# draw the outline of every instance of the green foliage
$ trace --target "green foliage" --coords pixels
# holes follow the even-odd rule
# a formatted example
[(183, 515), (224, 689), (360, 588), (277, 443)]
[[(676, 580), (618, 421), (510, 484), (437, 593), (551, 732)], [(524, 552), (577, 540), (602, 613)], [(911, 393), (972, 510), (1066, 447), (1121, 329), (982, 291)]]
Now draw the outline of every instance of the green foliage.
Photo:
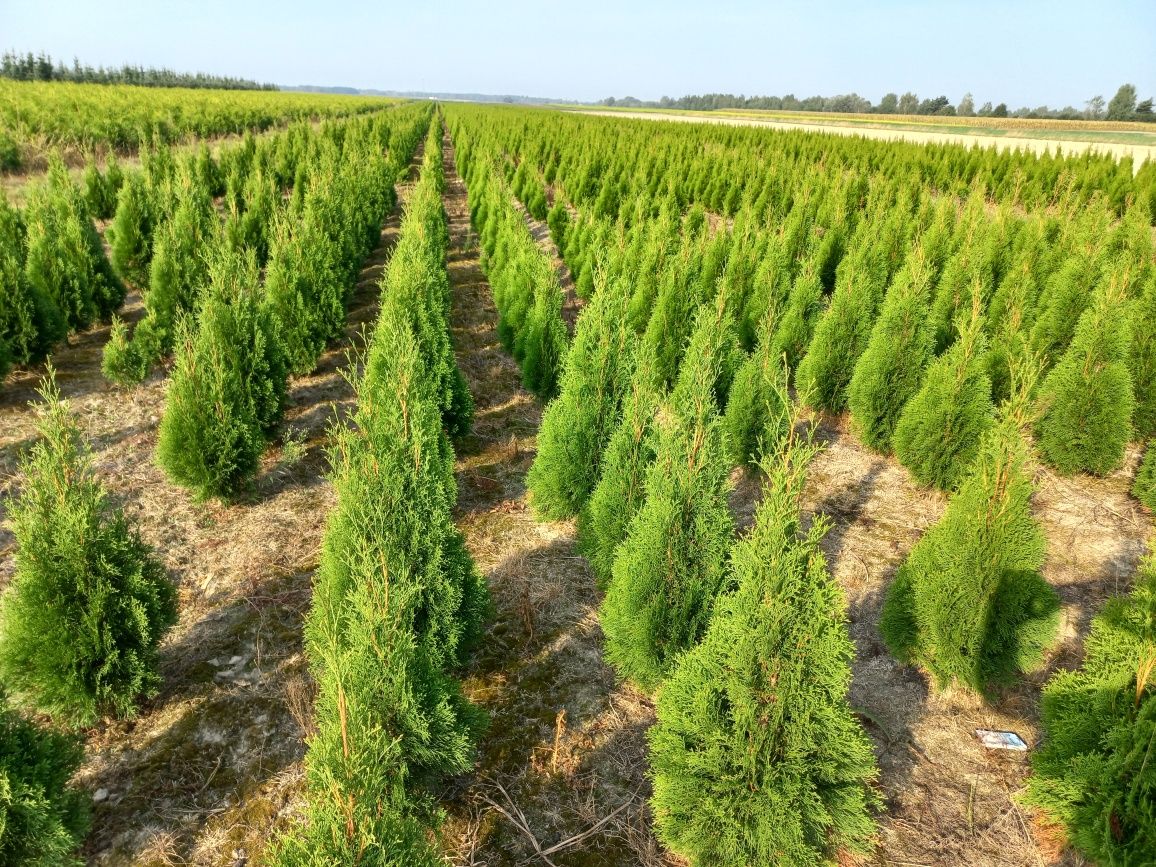
[(4, 706), (0, 695), (0, 862), (13, 867), (79, 867), (83, 862), (76, 853), (90, 821), (85, 794), (69, 786), (69, 780), (81, 763), (83, 749), (79, 738), (38, 727)]
[(152, 258), (152, 242), (156, 219), (153, 214), (153, 204), (143, 174), (133, 173), (127, 177), (118, 194), (114, 218), (106, 233), (109, 240), (112, 264), (117, 274), (124, 280), (138, 287), (147, 287)]
[(165, 350), (166, 332), (158, 327), (155, 318), (150, 316), (140, 321), (130, 337), (127, 325), (118, 317), (114, 315), (109, 337), (103, 349), (101, 369), (106, 379), (118, 385), (129, 386), (144, 381), (152, 367), (163, 357)]
[(157, 227), (154, 234), (147, 292), (144, 297), (145, 307), (160, 327), (166, 330), (171, 338), (175, 324), (182, 314), (194, 312), (210, 282), (209, 266), (213, 251), (219, 241), (221, 229), (211, 198), (197, 176), (186, 171), (176, 181), (175, 208), (171, 216)]
[(547, 406), (539, 430), (537, 455), (527, 477), (535, 512), (545, 520), (559, 520), (577, 515), (585, 505), (596, 484), (603, 451), (619, 422), (621, 403), (626, 393), (635, 364), (637, 338), (627, 324), (626, 309), (629, 298), (628, 287), (621, 280), (602, 284), (579, 318), (573, 343), (567, 355), (558, 397)]
[(1156, 560), (1149, 558), (1140, 565), (1132, 594), (1111, 600), (1093, 621), (1081, 670), (1057, 672), (1044, 688), (1042, 700), (1043, 743), (1032, 759), (1033, 772), (1022, 800), (1042, 810), (1049, 819), (1064, 826), (1072, 845), (1087, 857), (1103, 864), (1140, 866), (1149, 863), (1156, 848), (1156, 767), (1150, 758), (1156, 735), (1156, 679), (1152, 675), (1156, 656)]
[(0, 677), (17, 702), (72, 726), (89, 726), (105, 713), (132, 717), (141, 698), (155, 695), (160, 682), (156, 649), (165, 632), (176, 621), (175, 592), (162, 567), (119, 511), (109, 507), (105, 491), (93, 473), (93, 459), (50, 379), (42, 389), (45, 404), (39, 440), (21, 466), (24, 477), (21, 493), (9, 508), (17, 546), (15, 575), (0, 604)]
[(919, 390), (904, 408), (897, 423), (892, 441), (896, 456), (920, 484), (934, 486), (946, 491), (954, 490), (967, 474), (978, 451), (981, 438), (993, 421), (992, 388), (983, 366), (985, 347), (977, 295), (970, 322), (961, 326), (960, 337), (945, 354), (933, 361)]
[(91, 157), (87, 164), (83, 178), (84, 188), (84, 198), (89, 214), (98, 219), (110, 219), (115, 213), (117, 202), (116, 198), (117, 190), (109, 184), (96, 166), (94, 161)]
[(654, 419), (660, 404), (660, 397), (653, 384), (654, 372), (643, 358), (635, 371), (627, 394), (623, 402), (621, 422), (610, 437), (602, 457), (597, 484), (579, 518), (579, 542), (602, 590), (609, 584), (616, 552), (626, 536), (629, 524), (645, 500), (645, 479), (655, 456)]
[(1132, 493), (1142, 503), (1151, 510), (1156, 512), (1156, 440), (1149, 442), (1143, 459), (1133, 484)]
[(70, 179), (67, 170), (59, 159), (54, 159), (50, 165), (46, 180), (32, 189), (26, 207), (27, 241), (25, 272), (32, 289), (50, 299), (61, 312), (69, 330), (82, 330), (98, 319), (106, 319), (123, 303), (126, 288), (115, 275), (104, 253), (100, 238), (89, 216), (80, 191)]
[(882, 289), (867, 265), (859, 263), (851, 253), (841, 266), (831, 302), (816, 324), (813, 338), (797, 368), (796, 379), (799, 393), (806, 395), (812, 406), (830, 412), (840, 412), (846, 407), (848, 389), (856, 362), (867, 347), (876, 310), (879, 306)]
[(886, 452), (891, 448), (891, 439), (903, 408), (920, 387), (926, 367), (931, 360), (933, 335), (928, 316), (928, 271), (922, 258), (914, 253), (890, 287), (864, 352), (855, 365), (849, 388), (849, 406), (853, 421), (865, 443), (875, 450)]
[(1048, 463), (1065, 475), (1083, 471), (1103, 476), (1120, 466), (1131, 434), (1131, 419), (1135, 403), (1131, 378), (1127, 364), (1131, 342), (1130, 324), (1120, 283), (1113, 280), (1097, 292), (1091, 307), (1082, 315), (1070, 347), (1042, 384), (1040, 398), (1043, 411), (1036, 427), (1040, 448)]
[(287, 370), (274, 318), (258, 299), (258, 273), (254, 256), (221, 250), (211, 267), (211, 286), (194, 327), (183, 320), (178, 326), (177, 359), (159, 431), (157, 461), (175, 483), (191, 488), (201, 498), (234, 496), (256, 473), (266, 440), (279, 424), (285, 398)]
[(734, 379), (722, 420), (727, 457), (732, 464), (754, 466), (758, 465), (766, 455), (775, 454), (790, 428), (789, 399), (786, 368), (783, 360), (773, 355), (768, 334), (765, 329), (754, 353), (742, 363)]
[(1130, 367), (1136, 399), (1136, 404), (1133, 422), (1137, 434), (1142, 437), (1156, 437), (1156, 275), (1150, 275), (1142, 289), (1133, 309), (1132, 346)]
[(807, 266), (800, 274), (793, 285), (788, 301), (777, 320), (771, 343), (770, 349), (775, 358), (784, 358), (788, 369), (793, 372), (806, 352), (816, 325), (823, 312), (824, 295), (819, 273)]
[(1029, 511), (1033, 487), (1028, 466), (1028, 449), (1020, 429), (1021, 419), (1010, 412), (983, 436), (976, 461), (940, 521), (920, 539), (900, 569), (887, 594), (879, 627), (891, 651), (901, 660), (927, 668), (942, 689), (955, 681), (978, 691), (1011, 681), (1017, 673), (1038, 667), (1059, 626), (1059, 599), (1039, 573), (1045, 554), (1045, 536)]
[[(606, 655), (621, 675), (649, 691), (655, 690), (670, 672), (679, 654), (694, 646), (704, 634), (717, 595), (723, 589), (725, 557), (734, 529), (727, 502), (729, 466), (725, 458), (723, 438), (714, 391), (721, 361), (717, 355), (689, 355), (669, 406), (658, 416), (655, 458), (646, 476), (645, 501), (632, 520), (613, 562), (612, 575), (599, 617), (606, 637)], [(713, 319), (709, 310), (703, 319)]]
[(58, 307), (39, 287), (28, 280), (17, 256), (10, 251), (0, 251), (0, 340), (8, 347), (10, 362), (18, 364), (32, 364), (44, 358), (56, 342), (66, 335), (66, 324)]
[(720, 599), (703, 642), (682, 656), (657, 698), (657, 722), (648, 735), (655, 784), (652, 804), (658, 838), (697, 867), (741, 867), (752, 864), (809, 865), (831, 863), (840, 852), (868, 853), (874, 829), (870, 811), (879, 804), (871, 786), (877, 774), (873, 751), (848, 702), (853, 649), (845, 622), (845, 601), (819, 547), (828, 524), (820, 518), (802, 533), (799, 501), (810, 448), (788, 449), (778, 464), (765, 463), (770, 475), (750, 533), (733, 546), (728, 572), (735, 590)]

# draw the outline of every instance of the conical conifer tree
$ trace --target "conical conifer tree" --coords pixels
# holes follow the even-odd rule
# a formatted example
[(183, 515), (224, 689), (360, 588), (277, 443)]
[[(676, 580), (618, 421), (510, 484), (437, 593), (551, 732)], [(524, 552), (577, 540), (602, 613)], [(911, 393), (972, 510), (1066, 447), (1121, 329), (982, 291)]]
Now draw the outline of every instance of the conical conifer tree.
[(80, 867), (84, 862), (76, 853), (89, 825), (89, 813), (86, 795), (68, 784), (83, 759), (83, 747), (79, 738), (37, 726), (6, 707), (4, 697), (0, 694), (0, 862), (17, 867), (49, 867)]
[(59, 398), (51, 372), (40, 393), (46, 402), (40, 428), (41, 437), (22, 466), (24, 479), (20, 495), (9, 507), (17, 544), (15, 577), (0, 601), (0, 676), (15, 701), (71, 726), (89, 726), (105, 713), (131, 718), (140, 699), (155, 694), (160, 683), (156, 647), (176, 618), (175, 591), (158, 561), (119, 511), (109, 507), (104, 489), (93, 473), (93, 458)]
[[(356, 719), (364, 750), (378, 739), (376, 751), (400, 737), (407, 767), (415, 774), (459, 773), (471, 766), (473, 738), (480, 720), (446, 671), (458, 663), (458, 645), (464, 635), (476, 629), (477, 607), (463, 614), (468, 591), (445, 558), (453, 532), (444, 468), (437, 457), (442, 433), (439, 410), (411, 331), (394, 319), (383, 319), (377, 328), (364, 382), (360, 383), (355, 427), (340, 429), (333, 450), (338, 506), (327, 525), (312, 611), (305, 631), (314, 672), (322, 689), (317, 711), (321, 753), (342, 748), (340, 695), (343, 683), (349, 721)], [(349, 778), (341, 784), (345, 792), (380, 784), (372, 778)]]
[(1049, 367), (1057, 363), (1065, 353), (1094, 291), (1097, 275), (1096, 265), (1091, 255), (1084, 251), (1073, 255), (1049, 278), (1040, 297), (1040, 307), (1031, 334), (1031, 345), (1033, 350), (1046, 360)]
[(1063, 826), (1074, 849), (1100, 864), (1138, 865), (1149, 863), (1156, 846), (1156, 767), (1151, 760), (1156, 731), (1156, 561), (1151, 556), (1140, 565), (1131, 594), (1111, 600), (1095, 618), (1085, 643), (1086, 657), (1079, 671), (1058, 671), (1044, 688), (1041, 705), (1044, 736), (1032, 759), (1033, 774), (1029, 779), (1022, 801), (1043, 811), (1048, 819)]
[(890, 649), (900, 660), (927, 668), (942, 689), (955, 681), (981, 692), (1039, 665), (1059, 626), (1059, 598), (1039, 573), (1045, 557), (1045, 534), (1029, 512), (1033, 486), (1028, 465), (1029, 455), (1023, 432), (1031, 376), (1024, 377), (998, 423), (984, 434), (977, 459), (940, 521), (920, 539), (899, 571), (887, 594), (879, 627)]
[(71, 180), (62, 162), (53, 159), (45, 182), (32, 188), (26, 208), (27, 240), (25, 271), (27, 279), (34, 289), (51, 300), (61, 312), (68, 329), (82, 330), (98, 319), (107, 319), (123, 302), (126, 289), (113, 272), (79, 190)]
[(732, 547), (728, 582), (736, 589), (719, 600), (703, 642), (682, 656), (658, 696), (657, 721), (648, 736), (654, 780), (653, 810), (658, 838), (696, 867), (743, 867), (754, 864), (811, 865), (830, 862), (839, 852), (863, 854), (869, 851), (874, 828), (870, 812), (879, 802), (871, 787), (877, 773), (872, 747), (847, 702), (853, 651), (845, 620), (845, 602), (819, 547), (828, 524), (820, 518), (804, 534), (800, 528), (799, 501), (810, 447), (795, 446), (776, 464), (766, 463), (769, 479), (751, 532)]
[(579, 519), (579, 538), (582, 549), (602, 589), (609, 583), (616, 553), (625, 537), (631, 521), (645, 500), (645, 480), (655, 456), (654, 418), (660, 404), (660, 397), (654, 385), (654, 372), (644, 356), (634, 373), (628, 393), (623, 403), (622, 421), (612, 435), (603, 455), (598, 482)]
[(680, 654), (697, 643), (705, 631), (716, 597), (723, 588), (725, 557), (734, 529), (727, 501), (729, 465), (725, 458), (722, 432), (713, 387), (717, 380), (719, 359), (713, 356), (688, 356), (669, 406), (659, 413), (655, 459), (646, 477), (645, 501), (631, 522), (625, 539), (618, 548), (600, 618), (606, 638), (606, 655), (622, 675), (650, 692), (659, 686)]
[(220, 250), (211, 267), (212, 286), (193, 327), (184, 320), (179, 324), (178, 355), (160, 427), (156, 459), (172, 480), (195, 491), (200, 498), (233, 496), (255, 474), (268, 436), (276, 429), (283, 411), (287, 372), (274, 320), (258, 299), (258, 272), (251, 252), (247, 255)]
[(934, 486), (946, 491), (954, 490), (968, 473), (978, 451), (981, 438), (994, 421), (990, 381), (984, 369), (985, 343), (980, 312), (981, 301), (978, 290), (974, 294), (970, 322), (960, 324), (960, 337), (946, 352), (932, 363), (920, 389), (904, 408), (898, 420), (892, 442), (896, 456), (920, 484)]
[(612, 280), (602, 283), (580, 317), (559, 388), (559, 396), (546, 407), (539, 432), (538, 452), (527, 478), (535, 512), (546, 520), (559, 520), (575, 516), (582, 510), (596, 484), (603, 451), (619, 422), (622, 403), (635, 365), (638, 339), (628, 325), (625, 313), (630, 294), (624, 281)]
[(1152, 511), (1156, 512), (1156, 440), (1152, 440), (1148, 444), (1145, 454), (1138, 471), (1132, 489), (1133, 495)]
[(218, 245), (221, 232), (220, 223), (212, 204), (212, 200), (195, 175), (181, 175), (177, 188), (175, 209), (170, 218), (157, 227), (154, 235), (148, 285), (149, 289), (144, 298), (146, 309), (159, 325), (171, 333), (180, 315), (195, 310), (210, 281), (209, 266), (212, 256), (205, 253)]
[(1040, 448), (1048, 463), (1062, 473), (1071, 474), (1081, 471), (1104, 475), (1120, 466), (1132, 433), (1131, 422), (1135, 401), (1128, 363), (1131, 340), (1131, 330), (1120, 276), (1115, 274), (1099, 292), (1081, 318), (1070, 347), (1042, 384), (1040, 398), (1043, 411), (1036, 427)]
[(65, 321), (58, 307), (42, 290), (28, 280), (19, 259), (8, 249), (0, 253), (0, 339), (7, 345), (11, 364), (29, 364), (43, 359), (55, 344), (66, 335)]
[(117, 205), (113, 221), (107, 232), (110, 248), (112, 265), (122, 279), (138, 287), (147, 289), (152, 255), (152, 238), (155, 225), (152, 200), (144, 176), (134, 173), (127, 177), (117, 197)]
[(883, 288), (867, 257), (851, 253), (840, 265), (836, 287), (830, 303), (815, 326), (815, 333), (797, 369), (796, 380), (800, 394), (806, 394), (813, 407), (830, 412), (841, 412), (846, 406), (848, 389), (856, 362), (866, 349)]
[(865, 351), (856, 364), (850, 383), (848, 403), (853, 421), (866, 444), (876, 450), (886, 452), (891, 448), (891, 440), (902, 409), (920, 387), (926, 367), (931, 360), (933, 336), (928, 317), (928, 269), (920, 253), (915, 252), (909, 258), (889, 289)]
[(1156, 275), (1150, 274), (1146, 282), (1141, 288), (1138, 299), (1134, 302), (1131, 333), (1133, 337), (1130, 366), (1136, 401), (1133, 423), (1136, 434), (1145, 438), (1156, 437)]
[(533, 302), (517, 342), (522, 353), (523, 385), (541, 399), (548, 401), (557, 395), (559, 380), (563, 371), (568, 340), (566, 326), (562, 319), (563, 295), (556, 276), (546, 260), (541, 258), (533, 289)]
[(778, 318), (771, 342), (771, 350), (775, 357), (785, 359), (788, 369), (793, 372), (806, 352), (816, 325), (822, 315), (824, 298), (822, 285), (818, 271), (808, 264), (799, 275), (792, 287), (790, 295)]
[(790, 427), (789, 396), (785, 360), (774, 356), (771, 328), (773, 324), (773, 314), (765, 319), (754, 353), (743, 362), (735, 377), (722, 418), (722, 425), (727, 456), (731, 464), (756, 466), (765, 455), (776, 453)]

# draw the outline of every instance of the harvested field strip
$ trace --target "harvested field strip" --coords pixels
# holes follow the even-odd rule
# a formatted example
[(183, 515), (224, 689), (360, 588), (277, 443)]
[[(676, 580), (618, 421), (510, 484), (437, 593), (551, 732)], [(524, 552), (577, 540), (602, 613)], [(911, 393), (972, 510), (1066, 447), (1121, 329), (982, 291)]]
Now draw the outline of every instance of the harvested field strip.
[[(348, 313), (345, 339), (327, 350), (313, 374), (291, 381), (283, 445), (267, 453), (253, 491), (244, 501), (229, 505), (195, 505), (187, 492), (169, 483), (152, 459), (168, 379), (162, 370), (131, 390), (111, 389), (101, 376), (100, 359), (107, 326), (74, 336), (54, 354), (61, 390), (93, 445), (101, 478), (164, 562), (179, 589), (180, 620), (161, 648), (163, 689), (134, 722), (112, 722), (89, 733), (78, 785), (99, 796), (84, 854), (93, 865), (253, 864), (293, 804), (302, 780), (303, 731), (308, 729), (312, 692), (301, 650), (301, 620), (307, 609), (324, 519), (333, 502), (324, 451), (329, 423), (352, 405), (352, 393), (343, 375), (348, 352), (362, 343), (362, 330), (376, 318), (379, 275), (396, 239), (401, 205), (385, 223), (378, 248), (365, 263)], [(35, 368), (9, 378), (0, 399), (0, 497), (13, 493), (18, 452), (33, 440), (35, 418), (27, 406), (41, 370)], [(13, 573), (13, 537), (0, 529), (0, 585)], [(397, 188), (403, 203), (408, 185)]]
[(451, 819), (446, 836), (454, 864), (516, 865), (532, 861), (560, 866), (668, 864), (651, 834), (646, 807), (644, 731), (652, 721), (652, 707), (647, 699), (619, 684), (602, 659), (602, 638), (596, 615), (598, 600), (592, 575), (575, 549), (573, 524), (539, 524), (528, 510), (524, 477), (532, 461), (541, 408), (521, 386), (518, 365), (501, 349), (496, 332), (497, 315), (488, 285), (480, 269), (462, 181), (457, 175), (452, 146), (446, 141), (447, 207), (451, 238), (449, 269), (454, 296), (452, 327), (459, 364), (477, 404), (474, 433), (458, 446), (459, 522), (473, 557), (487, 578), (496, 612), (466, 680), (467, 694), (491, 714), (491, 726), (480, 742), (478, 770), (445, 794)]

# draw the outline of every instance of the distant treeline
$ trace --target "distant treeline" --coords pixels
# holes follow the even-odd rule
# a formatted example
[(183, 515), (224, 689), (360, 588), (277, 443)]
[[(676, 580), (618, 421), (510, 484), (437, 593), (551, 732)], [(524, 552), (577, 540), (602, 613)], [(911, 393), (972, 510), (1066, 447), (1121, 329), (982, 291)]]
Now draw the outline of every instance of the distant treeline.
[(180, 73), (164, 68), (149, 68), (126, 64), (119, 68), (94, 67), (82, 64), (75, 57), (71, 66), (67, 66), (43, 53), (36, 55), (30, 52), (23, 55), (8, 50), (0, 58), (0, 77), (26, 81), (64, 81), (101, 84), (123, 84), (153, 87), (174, 87), (243, 90), (277, 90), (276, 85), (244, 79), (200, 73)]
[(855, 93), (827, 97), (815, 96), (799, 99), (792, 94), (781, 96), (738, 96), (731, 94), (690, 95), (675, 99), (665, 96), (657, 101), (644, 101), (631, 97), (603, 99), (600, 104), (611, 106), (665, 108), (702, 111), (739, 108), (768, 110), (919, 115), (1042, 118), (1078, 120), (1156, 121), (1151, 97), (1138, 103), (1135, 85), (1123, 84), (1109, 102), (1099, 95), (1087, 100), (1083, 109), (1067, 106), (1059, 110), (1043, 106), (1010, 110), (1006, 103), (993, 104), (988, 101), (977, 109), (971, 94), (965, 94), (958, 104), (954, 104), (945, 96), (921, 99), (912, 91), (902, 94), (888, 93), (876, 104)]

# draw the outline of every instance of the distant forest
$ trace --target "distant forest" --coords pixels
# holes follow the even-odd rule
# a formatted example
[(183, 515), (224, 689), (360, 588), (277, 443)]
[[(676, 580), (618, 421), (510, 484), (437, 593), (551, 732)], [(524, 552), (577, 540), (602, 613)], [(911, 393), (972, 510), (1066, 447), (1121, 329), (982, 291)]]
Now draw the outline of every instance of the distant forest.
[(1086, 101), (1082, 109), (1070, 106), (1058, 109), (1043, 106), (1010, 110), (1006, 104), (986, 102), (977, 109), (971, 94), (965, 94), (958, 104), (954, 104), (945, 96), (921, 99), (912, 91), (902, 94), (888, 93), (876, 104), (855, 93), (830, 97), (812, 96), (801, 100), (790, 94), (783, 96), (738, 96), (731, 94), (690, 95), (675, 99), (665, 96), (657, 101), (644, 101), (631, 97), (603, 99), (600, 104), (608, 106), (664, 108), (703, 111), (734, 108), (792, 111), (981, 117), (1049, 118), (1072, 120), (1105, 120), (1155, 122), (1152, 97), (1139, 101), (1136, 87), (1124, 83), (1109, 102), (1102, 96), (1095, 96)]
[(278, 90), (275, 85), (245, 79), (201, 73), (180, 73), (164, 68), (149, 68), (125, 64), (119, 68), (92, 67), (74, 59), (71, 67), (52, 60), (50, 55), (27, 53), (22, 55), (8, 50), (0, 58), (0, 77), (25, 81), (63, 81), (100, 84), (125, 84), (152, 87), (174, 87), (242, 90)]

